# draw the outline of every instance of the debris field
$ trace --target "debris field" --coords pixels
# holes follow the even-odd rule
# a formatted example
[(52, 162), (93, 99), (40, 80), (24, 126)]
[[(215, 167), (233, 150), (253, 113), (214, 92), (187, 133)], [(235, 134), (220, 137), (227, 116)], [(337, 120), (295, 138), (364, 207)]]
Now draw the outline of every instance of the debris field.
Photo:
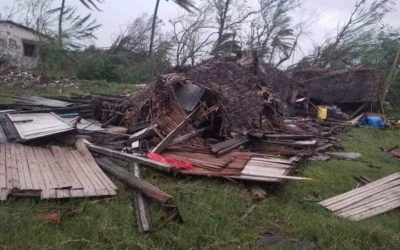
[[(0, 177), (1, 198), (5, 200), (9, 196), (37, 196), (43, 199), (55, 199), (75, 197), (112, 196), (117, 195), (117, 189), (104, 172), (114, 176), (132, 189), (139, 230), (143, 232), (151, 230), (148, 203), (151, 199), (163, 206), (173, 219), (181, 219), (172, 197), (140, 177), (140, 169), (147, 168), (167, 174), (202, 176), (249, 183), (283, 184), (287, 181), (310, 181), (306, 176), (296, 176), (297, 168), (306, 160), (325, 160), (332, 157), (354, 160), (362, 155), (355, 153), (338, 152), (340, 145), (335, 135), (353, 123), (336, 117), (342, 112), (339, 107), (329, 106), (327, 119), (317, 119), (318, 106), (312, 101), (318, 97), (313, 91), (319, 79), (330, 79), (336, 87), (342, 79), (358, 85), (362, 79), (369, 86), (376, 84), (377, 80), (371, 71), (362, 69), (345, 72), (327, 72), (323, 71), (295, 72), (293, 78), (285, 72), (260, 62), (252, 53), (237, 57), (215, 57), (193, 67), (184, 67), (156, 77), (137, 93), (119, 96), (103, 95), (60, 97), (40, 97), (25, 95), (14, 97), (14, 102), (0, 105), (0, 154)], [(320, 204), (340, 215), (344, 215), (329, 205), (338, 203), (343, 208), (351, 208), (352, 213), (346, 213), (350, 219), (362, 219), (377, 214), (376, 210), (385, 205), (380, 199), (371, 208), (355, 209), (365, 204), (365, 197), (374, 202), (381, 192), (390, 193), (387, 189), (374, 189), (370, 192), (371, 183), (352, 192), (359, 200), (329, 200)], [(372, 88), (367, 98), (354, 102), (364, 106), (355, 105), (348, 118), (353, 118), (362, 113), (374, 99)], [(400, 199), (397, 192), (390, 195), (396, 205)], [(398, 182), (391, 182), (390, 187), (398, 187)], [(341, 104), (330, 99), (329, 105)]]

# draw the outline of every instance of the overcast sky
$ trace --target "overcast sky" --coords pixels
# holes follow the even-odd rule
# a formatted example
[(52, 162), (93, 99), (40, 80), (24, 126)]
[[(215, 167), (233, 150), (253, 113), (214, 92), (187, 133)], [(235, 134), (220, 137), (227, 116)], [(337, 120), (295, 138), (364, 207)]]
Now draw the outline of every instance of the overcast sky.
[[(325, 38), (326, 36), (335, 32), (339, 22), (347, 17), (352, 9), (356, 0), (303, 0), (302, 11), (298, 12), (303, 18), (318, 17), (317, 21), (308, 27), (309, 38), (303, 40), (301, 45), (305, 53), (311, 49), (312, 45), (311, 41), (319, 42)], [(139, 15), (144, 12), (151, 15), (153, 12), (155, 0), (105, 0), (104, 4), (100, 6), (103, 12), (92, 12), (102, 26), (97, 33), (98, 40), (95, 45), (102, 47), (110, 46), (112, 40), (123, 25), (129, 22)], [(160, 0), (159, 17), (166, 22), (166, 24), (169, 19), (184, 11), (177, 7), (172, 1)], [(395, 10), (386, 17), (384, 21), (388, 24), (400, 28), (400, 2), (395, 8)], [(0, 0), (0, 10), (7, 5), (12, 5), (13, 0)], [(79, 6), (84, 12), (88, 11), (79, 4), (79, 0), (67, 0), (72, 4)]]

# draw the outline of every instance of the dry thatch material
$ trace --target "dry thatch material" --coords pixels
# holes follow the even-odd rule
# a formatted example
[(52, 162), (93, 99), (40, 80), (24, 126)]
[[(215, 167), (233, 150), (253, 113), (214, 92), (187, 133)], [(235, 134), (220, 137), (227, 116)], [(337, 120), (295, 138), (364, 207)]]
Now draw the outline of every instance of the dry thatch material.
[[(158, 117), (168, 115), (172, 108), (176, 109), (178, 101), (177, 90), (179, 86), (197, 85), (206, 93), (201, 97), (193, 96), (203, 109), (215, 109), (216, 113), (213, 117), (212, 123), (219, 128), (219, 135), (228, 137), (233, 133), (240, 133), (255, 128), (272, 128), (278, 126), (281, 122), (286, 108), (284, 102), (274, 93), (272, 84), (268, 82), (271, 69), (264, 71), (257, 64), (255, 58), (247, 57), (245, 61), (241, 58), (229, 57), (217, 57), (206, 61), (194, 67), (183, 68), (176, 72), (161, 76), (155, 79), (144, 89), (126, 101), (124, 106), (128, 108), (124, 118), (126, 124), (131, 124), (143, 121), (156, 121)], [(194, 88), (186, 88), (194, 90), (194, 96), (200, 93)], [(189, 106), (193, 103), (183, 97)], [(186, 108), (180, 105), (181, 111)]]
[(378, 95), (379, 91), (378, 86), (379, 78), (376, 72), (373, 70), (363, 68), (335, 71), (327, 69), (318, 69), (312, 68), (306, 70), (295, 72), (292, 77), (304, 84), (310, 98), (324, 103), (331, 104), (361, 103), (366, 102), (374, 102), (378, 100)]

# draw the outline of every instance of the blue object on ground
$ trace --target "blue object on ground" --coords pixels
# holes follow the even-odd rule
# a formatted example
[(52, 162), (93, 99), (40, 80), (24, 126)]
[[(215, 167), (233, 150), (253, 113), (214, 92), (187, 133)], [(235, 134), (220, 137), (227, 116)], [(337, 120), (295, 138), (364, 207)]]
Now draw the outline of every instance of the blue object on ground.
[(370, 127), (379, 128), (383, 128), (385, 127), (385, 123), (382, 117), (377, 115), (364, 115), (360, 120), (361, 125), (370, 126)]

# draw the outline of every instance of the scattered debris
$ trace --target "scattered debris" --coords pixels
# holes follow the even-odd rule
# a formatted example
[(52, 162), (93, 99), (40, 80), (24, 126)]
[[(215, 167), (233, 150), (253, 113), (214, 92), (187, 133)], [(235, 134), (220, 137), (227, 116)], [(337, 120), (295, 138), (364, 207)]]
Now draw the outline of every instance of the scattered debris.
[(255, 198), (256, 199), (265, 199), (267, 197), (267, 193), (265, 189), (260, 187), (261, 186), (255, 185), (254, 185), (250, 188), (250, 192), (251, 196)]
[(325, 152), (325, 154), (331, 157), (337, 158), (339, 159), (350, 160), (354, 160), (359, 158), (362, 157), (362, 154), (353, 152)]
[(258, 240), (258, 244), (263, 247), (278, 249), (283, 248), (289, 247), (289, 246), (294, 249), (308, 250), (312, 250), (316, 248), (315, 243), (307, 240), (301, 240), (299, 239), (286, 237), (279, 234), (270, 232), (266, 232), (264, 236), (263, 236)]
[(86, 154), (79, 150), (64, 147), (54, 146), (48, 148), (22, 145), (18, 144), (0, 144), (0, 200), (6, 200), (8, 195), (25, 196), (36, 196), (42, 199), (56, 199), (76, 197), (89, 197), (112, 196), (116, 195), (117, 188), (106, 175), (105, 175), (94, 161), (89, 159), (92, 156)]
[[(294, 80), (286, 73), (261, 62), (253, 54), (246, 54), (241, 57), (215, 57), (193, 67), (185, 67), (154, 79), (143, 89), (136, 94), (123, 96), (105, 95), (58, 97), (42, 97), (23, 95), (14, 98), (14, 103), (0, 104), (0, 122), (0, 151), (0, 198), (4, 200), (8, 195), (37, 196), (43, 199), (110, 196), (116, 195), (116, 187), (101, 170), (103, 170), (128, 186), (132, 192), (139, 231), (148, 232), (154, 227), (151, 222), (148, 202), (155, 201), (168, 211), (165, 222), (181, 218), (178, 209), (173, 203), (173, 197), (141, 178), (140, 169), (147, 168), (168, 174), (193, 175), (225, 178), (236, 182), (245, 181), (252, 183), (251, 194), (258, 199), (264, 199), (268, 193), (258, 185), (265, 183), (283, 183), (288, 180), (311, 180), (306, 177), (294, 176), (297, 167), (305, 160), (325, 160), (331, 157), (346, 159), (358, 159), (362, 154), (346, 152), (325, 152), (341, 148), (334, 135), (346, 127), (355, 125), (361, 116), (351, 123), (346, 120), (362, 112), (374, 98), (375, 75), (372, 71), (359, 69), (340, 72), (316, 72), (322, 76), (315, 77), (312, 72), (294, 73), (301, 81)], [(348, 89), (344, 82), (350, 86), (359, 85), (362, 79), (371, 88), (369, 93), (349, 93), (335, 105), (338, 93), (330, 96), (322, 119), (317, 120), (317, 106), (310, 102), (328, 94), (325, 90), (320, 93), (314, 91), (321, 82), (329, 81), (339, 92)], [(261, 240), (264, 245), (279, 246), (288, 242), (311, 249), (313, 244), (283, 237), (278, 235), (272, 235)], [(341, 110), (347, 108), (341, 104), (357, 103), (357, 109), (349, 116)], [(257, 207), (251, 206), (243, 219)], [(128, 168), (121, 167), (122, 162), (127, 163)], [(1, 77), (6, 77), (14, 74), (4, 73)]]
[(372, 182), (348, 192), (320, 202), (319, 204), (325, 207), (337, 215), (354, 221), (358, 221), (364, 219), (389, 211), (398, 207), (400, 207), (400, 172), (398, 172), (373, 182)]
[(396, 148), (394, 149), (393, 149), (389, 151), (390, 155), (391, 155), (395, 158), (399, 160), (400, 160), (400, 149)]
[(73, 126), (54, 113), (33, 113), (31, 114), (6, 114), (1, 120), (1, 121), (9, 142), (20, 142), (27, 141), (40, 138), (51, 135), (54, 135), (74, 130)]

